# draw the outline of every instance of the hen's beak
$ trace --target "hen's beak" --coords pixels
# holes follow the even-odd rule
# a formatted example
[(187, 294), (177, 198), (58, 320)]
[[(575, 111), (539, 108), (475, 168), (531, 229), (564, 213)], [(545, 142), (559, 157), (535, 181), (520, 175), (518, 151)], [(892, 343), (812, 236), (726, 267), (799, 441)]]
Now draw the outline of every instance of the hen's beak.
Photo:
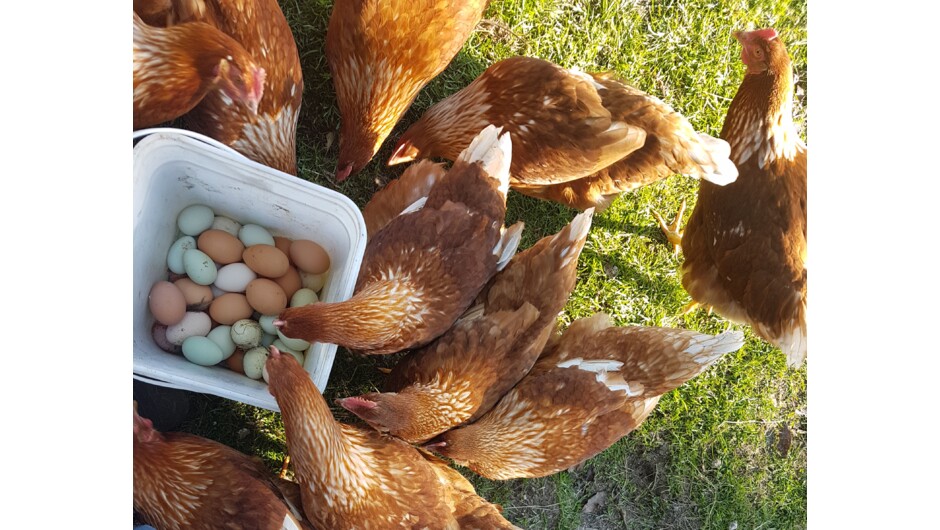
[(445, 447), (447, 444), (444, 440), (440, 442), (430, 443), (421, 447), (428, 451), (439, 452), (438, 449)]
[(352, 171), (353, 167), (352, 163), (348, 163), (343, 167), (337, 169), (335, 176), (337, 182), (341, 182), (348, 178)]
[(418, 155), (418, 150), (410, 141), (404, 141), (398, 145), (395, 151), (390, 158), (387, 165), (391, 166), (412, 161), (416, 159)]

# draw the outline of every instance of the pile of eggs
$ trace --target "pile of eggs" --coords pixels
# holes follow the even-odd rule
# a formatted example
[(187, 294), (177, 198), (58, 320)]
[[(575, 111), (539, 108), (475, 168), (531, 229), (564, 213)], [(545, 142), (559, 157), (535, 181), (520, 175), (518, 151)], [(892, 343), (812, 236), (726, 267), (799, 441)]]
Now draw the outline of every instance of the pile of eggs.
[(272, 344), (283, 352), (291, 354), (303, 365), (305, 353), (311, 346), (307, 341), (286, 337), (272, 325), (278, 314), (287, 307), (296, 307), (316, 302), (330, 268), (330, 257), (320, 245), (312, 241), (273, 236), (266, 228), (256, 224), (241, 224), (228, 217), (216, 215), (209, 206), (192, 204), (179, 213), (177, 223), (181, 236), (170, 246), (167, 257), (168, 279), (156, 282), (149, 292), (149, 308), (154, 318), (153, 337), (159, 348), (171, 353), (181, 353), (189, 361), (202, 366), (224, 365), (253, 379), (267, 379), (264, 367), (268, 346)]

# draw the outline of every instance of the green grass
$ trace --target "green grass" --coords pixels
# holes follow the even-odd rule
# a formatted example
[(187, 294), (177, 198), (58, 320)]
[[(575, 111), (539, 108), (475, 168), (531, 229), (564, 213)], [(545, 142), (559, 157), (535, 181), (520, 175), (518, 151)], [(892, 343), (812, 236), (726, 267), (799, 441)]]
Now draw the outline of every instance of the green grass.
[[(782, 354), (744, 328), (702, 311), (680, 315), (690, 298), (681, 286), (678, 270), (682, 257), (674, 257), (650, 212), (657, 210), (670, 218), (684, 198), (693, 208), (698, 182), (677, 175), (622, 197), (596, 218), (579, 264), (579, 281), (562, 317), (565, 322), (603, 310), (621, 325), (636, 324), (681, 327), (715, 334), (727, 329), (745, 329), (746, 345), (697, 378), (665, 396), (648, 420), (637, 430), (578, 469), (537, 480), (486, 481), (461, 468), (487, 499), (503, 504), (507, 518), (524, 528), (630, 528), (789, 529), (806, 527), (806, 370), (788, 371)], [(494, 61), (521, 53), (588, 70), (612, 70), (684, 113), (698, 130), (717, 136), (727, 108), (743, 74), (739, 46), (732, 36), (734, 30), (774, 26), (787, 44), (798, 75), (795, 118), (806, 138), (806, 0), (591, 1), (495, 0), (485, 18), (449, 68), (423, 90), (371, 164), (363, 172), (339, 186), (333, 182), (339, 121), (323, 46), (331, 3), (324, 0), (281, 0), (297, 39), (304, 69), (305, 91), (298, 136), (299, 176), (345, 193), (362, 207), (373, 192), (403, 169), (383, 166), (397, 137), (431, 105), (463, 87)], [(210, 396), (197, 396), (185, 428), (262, 457), (274, 469), (279, 467), (286, 445), (279, 415)], [(576, 212), (560, 206), (511, 193), (506, 224), (522, 219), (526, 224), (523, 248), (561, 228)], [(327, 400), (378, 387), (382, 377), (375, 367), (393, 365), (394, 357), (362, 359), (340, 349), (327, 390)], [(584, 503), (598, 491), (605, 491), (607, 500), (591, 514), (581, 514)], [(784, 454), (777, 449), (776, 437), (784, 425), (792, 434), (792, 447)], [(353, 421), (345, 411), (335, 410), (338, 420)]]

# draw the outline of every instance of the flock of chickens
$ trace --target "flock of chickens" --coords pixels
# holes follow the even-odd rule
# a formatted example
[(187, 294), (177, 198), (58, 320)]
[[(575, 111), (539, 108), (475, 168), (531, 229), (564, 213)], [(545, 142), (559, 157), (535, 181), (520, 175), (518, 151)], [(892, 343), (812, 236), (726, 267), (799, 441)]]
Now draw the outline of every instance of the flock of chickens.
[[(578, 260), (594, 216), (621, 193), (677, 173), (702, 179), (698, 201), (684, 232), (659, 218), (670, 241), (685, 253), (681, 282), (694, 299), (732, 321), (745, 323), (784, 351), (793, 367), (806, 358), (806, 148), (792, 124), (792, 66), (784, 45), (773, 28), (737, 33), (747, 74), (731, 104), (719, 140), (698, 132), (670, 106), (608, 74), (572, 71), (537, 58), (515, 57), (493, 64), (470, 85), (433, 106), (399, 138), (389, 165), (440, 156), (453, 165), (418, 160), (376, 194), (363, 209), (369, 236), (354, 295), (348, 300), (286, 309), (275, 323), (286, 336), (336, 344), (367, 356), (407, 352), (388, 375), (384, 391), (337, 400), (369, 426), (338, 424), (320, 393), (294, 358), (271, 347), (265, 370), (282, 415), (296, 482), (271, 475), (257, 459), (192, 434), (156, 432), (151, 422), (134, 412), (134, 508), (159, 529), (202, 528), (515, 528), (436, 452), (490, 479), (548, 476), (589, 459), (641, 425), (661, 397), (743, 345), (743, 333), (733, 331), (714, 336), (681, 329), (614, 325), (604, 313), (574, 321), (565, 331), (556, 330), (557, 318), (575, 285)], [(134, 0), (134, 129), (176, 120), (270, 166), (296, 175), (295, 137), (303, 87), (298, 51), (277, 0)], [(488, 0), (336, 0), (329, 24), (325, 49), (342, 118), (336, 179), (349, 178), (368, 164), (421, 89), (447, 66), (481, 18)], [(506, 197), (509, 189), (583, 210), (565, 228), (517, 254), (523, 224), (505, 227)]]

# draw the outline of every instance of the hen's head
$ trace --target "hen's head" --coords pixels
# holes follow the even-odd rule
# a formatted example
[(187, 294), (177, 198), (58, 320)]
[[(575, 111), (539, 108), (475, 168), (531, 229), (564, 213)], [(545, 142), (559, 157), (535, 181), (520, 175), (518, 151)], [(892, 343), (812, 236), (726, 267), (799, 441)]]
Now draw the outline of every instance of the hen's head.
[(459, 465), (472, 468), (476, 467), (470, 463), (486, 457), (489, 451), (478, 437), (479, 431), (478, 425), (472, 424), (452, 429), (443, 433), (432, 439), (422, 447), (427, 450), (435, 452), (452, 460)]
[(372, 159), (382, 142), (377, 136), (363, 129), (355, 131), (347, 130), (344, 123), (339, 136), (339, 152), (335, 177), (337, 182), (341, 182), (363, 169)]
[(134, 419), (133, 429), (135, 442), (151, 442), (160, 438), (160, 433), (154, 429), (152, 421), (139, 415), (137, 411), (137, 402), (134, 400), (133, 421)]
[(759, 29), (761, 30), (735, 32), (735, 36), (742, 46), (741, 60), (746, 66), (748, 75), (762, 74), (768, 72), (774, 74), (791, 71), (791, 62), (785, 47), (774, 28)]
[(233, 100), (241, 102), (250, 108), (253, 113), (257, 113), (258, 107), (263, 94), (266, 73), (264, 69), (256, 65), (252, 59), (245, 53), (236, 52), (222, 58), (216, 68), (217, 82), (220, 90)]
[(396, 431), (400, 423), (404, 412), (399, 394), (395, 393), (368, 393), (359, 396), (337, 399), (336, 403), (359, 417), (375, 429), (381, 432)]

